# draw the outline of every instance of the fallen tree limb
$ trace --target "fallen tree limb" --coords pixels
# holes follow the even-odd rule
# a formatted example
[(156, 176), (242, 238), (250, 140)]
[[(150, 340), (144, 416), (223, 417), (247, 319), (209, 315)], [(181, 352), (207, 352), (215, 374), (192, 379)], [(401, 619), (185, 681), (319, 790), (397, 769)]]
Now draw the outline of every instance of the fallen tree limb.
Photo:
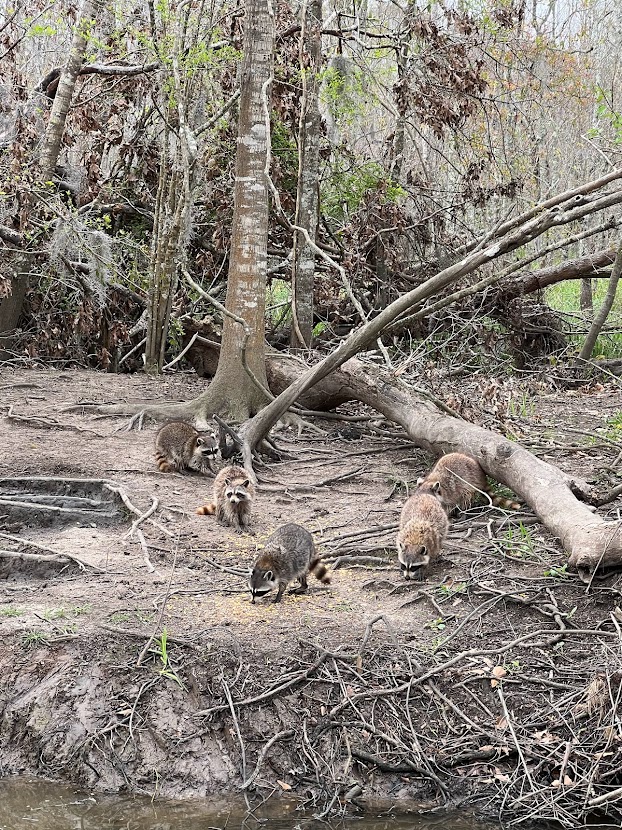
[(584, 483), (568, 476), (556, 468), (539, 459), (518, 444), (476, 425), (439, 414), (428, 404), (416, 400), (405, 390), (386, 380), (375, 380), (364, 374), (351, 362), (340, 371), (339, 387), (349, 389), (353, 397), (371, 406), (402, 426), (415, 443), (433, 453), (465, 450), (475, 457), (489, 475), (508, 486), (533, 509), (544, 525), (559, 538), (569, 557), (569, 564), (584, 576), (600, 566), (619, 564), (622, 557), (622, 531), (620, 522), (609, 523), (594, 515), (588, 506), (577, 500), (573, 492), (587, 492)]
[[(373, 377), (364, 371), (361, 362), (351, 359), (339, 370), (323, 380), (321, 386), (329, 395), (336, 390), (372, 407), (389, 419), (401, 425), (416, 445), (436, 455), (453, 451), (463, 451), (475, 456), (490, 476), (507, 486), (532, 508), (542, 523), (559, 538), (569, 557), (570, 566), (577, 569), (583, 578), (600, 566), (619, 564), (622, 557), (622, 530), (619, 522), (609, 523), (594, 515), (591, 508), (577, 499), (575, 493), (587, 498), (593, 498), (590, 488), (581, 480), (568, 476), (557, 468), (541, 460), (519, 445), (498, 434), (468, 422), (443, 415), (429, 402), (420, 400), (392, 378), (381, 375)], [(295, 383), (294, 363), (281, 361), (278, 368), (282, 381), (284, 373), (290, 373), (290, 380)], [(269, 361), (268, 372), (270, 378), (273, 363)]]
[[(343, 364), (377, 338), (381, 332), (398, 318), (462, 277), (474, 272), (482, 266), (530, 242), (551, 228), (561, 226), (622, 202), (622, 190), (618, 189), (605, 195), (587, 196), (606, 182), (622, 177), (622, 168), (599, 180), (585, 184), (564, 201), (555, 201), (553, 207), (546, 207), (551, 201), (543, 203), (532, 210), (529, 218), (517, 227), (511, 222), (507, 232), (503, 228), (503, 235), (469, 254), (459, 261), (444, 269), (416, 288), (400, 297), (384, 309), (373, 319), (356, 330), (330, 354), (295, 381), (292, 385), (245, 424), (241, 429), (245, 442), (243, 456), (245, 465), (251, 465), (251, 453), (281, 416), (302, 394)], [(201, 401), (200, 397), (188, 406)]]
[(76, 563), (83, 571), (88, 567), (100, 573), (105, 573), (101, 569), (72, 554), (61, 553), (50, 555), (29, 553), (22, 551), (16, 551), (0, 549), (0, 557), (19, 559), (37, 562), (38, 563), (57, 563), (62, 565), (66, 565), (72, 562)]

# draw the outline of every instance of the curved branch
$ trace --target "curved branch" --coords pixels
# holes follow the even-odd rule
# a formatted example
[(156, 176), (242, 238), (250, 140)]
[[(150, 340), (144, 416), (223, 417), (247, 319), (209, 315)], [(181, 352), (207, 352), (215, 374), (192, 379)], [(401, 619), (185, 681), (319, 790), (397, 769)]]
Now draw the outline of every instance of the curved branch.
[[(567, 202), (542, 212), (512, 232), (474, 252), (436, 274), (420, 286), (400, 297), (384, 309), (373, 319), (356, 330), (329, 355), (309, 370), (276, 399), (245, 424), (241, 431), (245, 441), (253, 448), (263, 439), (269, 430), (302, 393), (343, 364), (361, 350), (398, 317), (459, 279), (503, 255), (516, 249), (538, 237), (550, 228), (574, 221), (592, 213), (622, 202), (622, 188), (605, 195), (591, 198), (577, 195), (575, 190)], [(620, 169), (598, 181), (622, 178), (622, 169)], [(595, 189), (595, 182), (590, 182), (583, 186), (585, 194)]]
[(587, 360), (591, 357), (599, 334), (606, 321), (615, 300), (619, 280), (622, 273), (622, 242), (620, 242), (615, 259), (611, 274), (606, 296), (601, 306), (596, 315), (587, 335), (579, 356), (580, 360)]

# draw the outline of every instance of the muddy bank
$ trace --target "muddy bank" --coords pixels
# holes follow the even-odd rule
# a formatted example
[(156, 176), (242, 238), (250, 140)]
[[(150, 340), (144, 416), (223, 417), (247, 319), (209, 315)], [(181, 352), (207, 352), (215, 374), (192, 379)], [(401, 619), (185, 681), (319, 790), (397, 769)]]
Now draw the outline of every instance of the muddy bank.
[[(116, 518), (45, 522), (0, 510), (0, 702), (0, 772), (42, 774), (103, 791), (190, 797), (249, 792), (255, 800), (275, 792), (296, 796), (319, 813), (361, 809), (379, 796), (401, 807), (438, 807), (468, 798), (485, 812), (502, 816), (553, 819), (577, 827), (592, 819), (620, 820), (621, 776), (619, 575), (586, 586), (565, 572), (562, 551), (525, 510), (510, 514), (481, 506), (453, 522), (444, 557), (422, 584), (404, 582), (395, 566), (393, 536), (407, 482), (414, 482), (431, 462), (392, 427), (393, 437), (345, 433), (326, 423), (327, 435), (285, 443), (290, 456), (261, 470), (253, 536), (236, 534), (193, 512), (210, 491), (202, 477), (159, 474), (152, 457), (154, 425), (139, 433), (116, 431), (118, 422), (60, 410), (81, 399), (159, 399), (192, 396), (197, 381), (182, 376), (158, 380), (45, 370), (1, 375), (6, 403), (0, 477), (90, 478), (112, 482), (140, 514), (156, 508), (140, 525), (144, 537), (128, 536), (133, 518), (126, 509)], [(513, 426), (551, 461), (588, 478), (602, 475), (617, 451), (611, 444), (577, 436), (576, 429), (604, 430), (621, 405), (618, 391), (602, 389), (593, 395), (544, 399)], [(263, 600), (251, 606), (244, 575), (263, 539), (284, 521), (296, 521), (312, 530), (325, 560), (335, 568), (330, 588), (313, 583), (307, 596), (287, 596), (280, 607)], [(615, 521), (620, 501), (601, 510)]]

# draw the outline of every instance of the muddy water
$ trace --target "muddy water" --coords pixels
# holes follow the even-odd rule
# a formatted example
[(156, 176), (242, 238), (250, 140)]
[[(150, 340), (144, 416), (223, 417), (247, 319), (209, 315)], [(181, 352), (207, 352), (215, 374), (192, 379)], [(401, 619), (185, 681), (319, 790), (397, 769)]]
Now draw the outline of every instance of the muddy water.
[(382, 817), (355, 818), (331, 824), (301, 815), (294, 803), (273, 802), (271, 809), (258, 814), (259, 822), (251, 818), (244, 821), (243, 804), (237, 805), (229, 801), (220, 803), (196, 801), (192, 802), (152, 801), (147, 798), (135, 798), (86, 794), (65, 786), (37, 780), (18, 778), (0, 779), (0, 830), (226, 830), (308, 830), (328, 830), (332, 827), (342, 830), (495, 830), (489, 825), (484, 827), (462, 815), (425, 817), (414, 816), (398, 818)]

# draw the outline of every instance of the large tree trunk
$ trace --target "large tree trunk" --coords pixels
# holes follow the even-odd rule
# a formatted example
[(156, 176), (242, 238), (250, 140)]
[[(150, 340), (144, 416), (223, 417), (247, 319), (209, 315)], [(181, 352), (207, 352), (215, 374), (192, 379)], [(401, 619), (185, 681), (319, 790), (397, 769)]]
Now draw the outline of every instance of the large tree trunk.
[[(159, 373), (164, 365), (172, 305), (180, 272), (185, 266), (193, 200), (193, 170), (197, 151), (195, 135), (188, 121), (192, 116), (192, 85), (180, 70), (179, 61), (194, 33), (190, 28), (189, 17), (190, 7), (181, 4), (169, 7), (170, 18), (165, 24), (171, 26), (174, 33), (174, 44), (171, 62), (172, 72), (166, 75), (159, 87), (159, 109), (164, 114), (161, 132), (160, 164), (151, 250), (151, 270), (148, 296), (146, 345), (144, 355), (146, 372)], [(171, 122), (176, 123), (176, 129), (171, 129)]]
[(216, 375), (209, 388), (195, 403), (198, 409), (205, 408), (218, 411), (230, 420), (241, 421), (258, 411), (266, 402), (267, 398), (246, 370), (244, 362), (260, 384), (267, 388), (265, 369), (265, 301), (267, 266), (268, 200), (266, 172), (269, 136), (269, 122), (266, 111), (269, 107), (269, 85), (272, 75), (274, 32), (272, 12), (267, 0), (247, 0), (237, 148), (233, 222), (226, 302), (226, 310), (236, 317), (226, 316), (224, 320), (221, 353)]
[[(319, 108), (319, 82), (321, 67), (321, 41), (322, 9), (321, 0), (306, 0), (301, 11), (303, 19), (301, 35), (301, 65), (303, 88), (298, 136), (299, 165), (295, 225), (306, 229), (311, 239), (315, 242), (319, 213), (319, 171), (321, 128), (321, 118)], [(294, 237), (294, 251), (292, 273), (292, 325), (290, 342), (293, 347), (307, 348), (311, 346), (313, 330), (313, 296), (315, 261), (315, 252), (299, 230)], [(304, 58), (305, 51), (309, 57), (307, 62)]]
[(178, 280), (178, 268), (184, 264), (188, 232), (188, 218), (191, 206), (190, 195), (183, 186), (183, 179), (179, 171), (170, 167), (169, 154), (169, 141), (176, 142), (166, 125), (163, 129), (163, 144), (161, 151), (160, 166), (152, 242), (148, 297), (146, 346), (144, 354), (145, 368), (148, 373), (159, 373), (164, 363), (172, 303)]

